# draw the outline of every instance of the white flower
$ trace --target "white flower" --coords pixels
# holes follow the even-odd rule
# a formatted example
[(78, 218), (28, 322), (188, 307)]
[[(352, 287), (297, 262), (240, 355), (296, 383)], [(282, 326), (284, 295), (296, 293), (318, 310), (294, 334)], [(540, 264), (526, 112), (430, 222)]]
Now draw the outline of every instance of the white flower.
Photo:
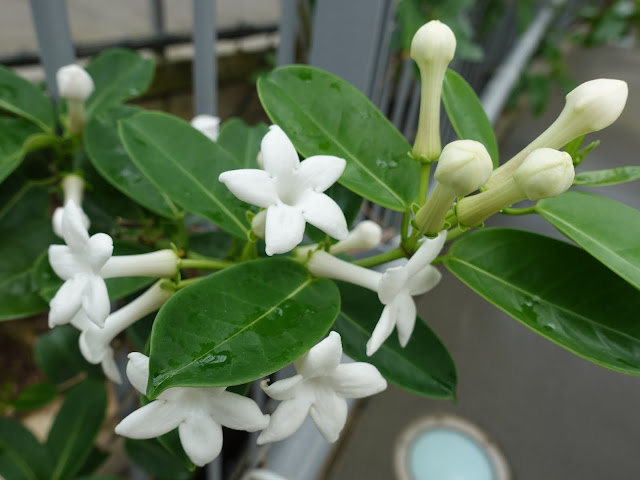
[(136, 299), (107, 317), (103, 328), (99, 328), (92, 324), (84, 324), (78, 325), (82, 331), (79, 340), (80, 350), (87, 361), (94, 364), (101, 363), (105, 374), (114, 382), (121, 383), (120, 376), (115, 367), (114, 352), (110, 344), (116, 336), (138, 320), (160, 308), (174, 292), (161, 287), (161, 282), (157, 282)]
[(77, 65), (67, 65), (59, 69), (56, 76), (59, 94), (63, 98), (67, 101), (67, 128), (72, 133), (80, 133), (83, 129), (86, 121), (86, 117), (84, 103), (94, 90), (94, 84), (90, 75), (81, 67)]
[(373, 355), (390, 335), (394, 327), (397, 327), (399, 342), (402, 347), (406, 346), (414, 329), (416, 316), (416, 307), (412, 296), (423, 294), (434, 288), (439, 282), (441, 278), (440, 272), (430, 264), (443, 248), (447, 233), (443, 230), (436, 238), (426, 239), (420, 247), (404, 266), (387, 269), (380, 280), (377, 291), (380, 300), (385, 306), (378, 322), (366, 346), (366, 352), (368, 356)]
[(345, 239), (348, 233), (345, 217), (339, 206), (328, 196), (322, 193), (340, 177), (346, 165), (346, 160), (333, 156), (320, 155), (309, 157), (301, 163), (292, 143), (278, 126), (272, 126), (261, 142), (261, 150), (264, 162), (264, 170), (254, 169), (235, 170), (222, 173), (219, 178), (231, 191), (235, 196), (244, 201), (267, 209), (265, 230), (266, 254), (287, 253), (302, 241), (306, 221), (338, 240)]
[[(130, 438), (141, 439), (152, 438), (165, 434), (177, 427), (182, 445), (186, 453), (194, 464), (202, 466), (216, 458), (221, 451), (223, 438), (221, 426), (253, 432), (264, 428), (269, 424), (268, 415), (263, 415), (256, 403), (247, 397), (225, 391), (225, 388), (209, 388), (175, 387), (166, 390), (153, 401), (132, 413), (120, 422), (115, 428), (116, 433)], [(135, 352), (130, 354), (127, 369), (127, 376), (134, 387), (142, 394), (146, 394), (149, 372), (149, 358), (143, 355)]]
[(82, 310), (90, 320), (98, 326), (102, 326), (111, 308), (105, 283), (100, 274), (100, 270), (112, 254), (113, 246), (112, 238), (102, 232), (89, 237), (81, 210), (72, 199), (65, 206), (61, 223), (62, 235), (67, 245), (50, 245), (49, 250), (49, 261), (56, 274), (65, 281), (50, 303), (49, 327), (70, 322), (75, 315)]
[(64, 208), (69, 201), (73, 201), (80, 209), (82, 213), (82, 218), (85, 229), (89, 228), (90, 223), (89, 219), (82, 209), (81, 207), (85, 182), (79, 175), (71, 174), (64, 177), (61, 183), (64, 196), (64, 206), (56, 208), (52, 217), (52, 221), (54, 233), (59, 237), (63, 237), (62, 230), (62, 219)]
[(292, 377), (277, 381), (269, 386), (268, 380), (261, 381), (261, 387), (267, 395), (281, 402), (272, 415), (268, 427), (258, 436), (257, 443), (261, 444), (281, 440), (293, 434), (301, 425), (308, 414), (310, 414), (319, 431), (328, 442), (335, 442), (344, 426), (347, 418), (347, 407), (346, 398), (361, 398), (378, 393), (386, 389), (387, 383), (374, 366), (364, 362), (345, 364), (339, 364), (342, 357), (342, 348), (340, 335), (332, 331), (329, 336), (313, 347), (310, 351), (294, 362), (298, 374)]
[(193, 118), (190, 123), (196, 129), (213, 141), (217, 140), (219, 132), (220, 118), (210, 115), (205, 114), (201, 114)]

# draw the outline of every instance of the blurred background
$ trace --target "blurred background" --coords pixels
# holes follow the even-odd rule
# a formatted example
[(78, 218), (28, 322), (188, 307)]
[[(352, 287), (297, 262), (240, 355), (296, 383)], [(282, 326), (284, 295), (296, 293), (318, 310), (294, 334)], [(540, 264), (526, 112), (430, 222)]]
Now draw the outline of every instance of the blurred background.
[[(156, 77), (148, 93), (137, 103), (146, 108), (163, 110), (189, 120), (197, 113), (217, 114), (223, 120), (237, 115), (250, 124), (268, 121), (256, 96), (255, 81), (276, 65), (301, 62), (325, 68), (357, 85), (411, 141), (418, 121), (419, 76), (407, 53), (413, 33), (426, 21), (437, 18), (451, 26), (459, 42), (453, 67), (475, 88), (497, 132), (501, 157), (504, 161), (522, 149), (554, 120), (564, 105), (564, 95), (581, 82), (597, 78), (620, 78), (630, 85), (626, 110), (613, 126), (586, 139), (602, 141), (585, 162), (589, 170), (637, 164), (640, 133), (640, 55), (637, 49), (640, 1), (560, 2), (496, 0), (217, 0), (172, 1), (152, 0), (0, 0), (0, 63), (35, 82), (46, 82), (60, 65), (85, 60), (110, 47), (132, 48), (156, 60)], [(420, 315), (439, 335), (457, 363), (459, 379), (456, 403), (419, 397), (394, 388), (355, 405), (346, 432), (336, 445), (327, 445), (309, 424), (296, 436), (266, 451), (245, 446), (244, 439), (225, 441), (225, 456), (204, 474), (208, 478), (237, 478), (247, 466), (263, 466), (290, 479), (394, 479), (394, 451), (399, 434), (425, 415), (448, 411), (470, 420), (486, 432), (504, 454), (515, 479), (640, 479), (640, 464), (635, 453), (640, 442), (639, 381), (588, 363), (543, 339), (478, 297), (443, 269), (442, 285), (419, 300)], [(43, 379), (32, 359), (32, 352), (42, 321), (0, 323), (0, 411), (20, 419), (44, 437), (57, 404), (35, 411), (16, 411), (15, 402), (23, 389)], [(126, 466), (121, 441), (108, 432), (103, 437), (104, 447), (116, 453), (103, 466), (104, 472), (138, 478), (162, 478), (141, 459), (137, 466)], [(498, 218), (492, 222), (561, 237), (544, 220), (534, 216)], [(630, 182), (622, 186), (599, 188), (597, 192), (640, 209), (640, 187)], [(393, 213), (366, 205), (362, 214), (383, 224), (391, 238), (400, 222)], [(456, 138), (443, 114), (443, 144)]]

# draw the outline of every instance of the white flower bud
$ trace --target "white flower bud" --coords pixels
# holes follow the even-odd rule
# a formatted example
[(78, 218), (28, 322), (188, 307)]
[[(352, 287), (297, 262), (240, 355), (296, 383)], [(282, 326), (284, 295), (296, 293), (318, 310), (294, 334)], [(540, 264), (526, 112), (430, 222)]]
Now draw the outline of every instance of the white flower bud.
[(78, 65), (72, 64), (60, 68), (57, 72), (56, 76), (59, 94), (63, 98), (67, 100), (75, 100), (84, 101), (90, 96), (94, 89), (94, 84), (92, 78), (83, 68)]
[(452, 142), (445, 146), (438, 162), (434, 177), (438, 182), (452, 189), (456, 197), (462, 197), (480, 188), (488, 179), (493, 169), (491, 158), (483, 144), (473, 140), (460, 140)]
[(513, 177), (516, 183), (529, 200), (537, 200), (556, 196), (564, 192), (572, 185), (575, 174), (572, 159), (568, 153), (548, 148), (541, 148), (531, 153), (514, 173)]
[(441, 150), (441, 145), (439, 128), (440, 120), (440, 103), (443, 79), (448, 65), (454, 56), (456, 45), (455, 36), (448, 26), (436, 20), (427, 23), (418, 30), (412, 41), (410, 52), (410, 57), (414, 59), (420, 70), (421, 80), (421, 97), (420, 114), (417, 134), (413, 150), (414, 157), (427, 162), (437, 159)]
[(110, 257), (102, 267), (100, 271), (101, 278), (111, 278), (135, 276), (145, 276), (161, 278), (168, 278), (173, 276), (178, 272), (180, 259), (174, 251), (170, 249), (165, 249), (143, 254), (132, 255), (114, 256)]
[(262, 210), (254, 216), (252, 220), (251, 225), (253, 231), (256, 236), (263, 239), (265, 238), (266, 220), (267, 210)]
[(347, 238), (338, 242), (330, 247), (330, 252), (334, 254), (372, 249), (379, 245), (382, 239), (382, 229), (378, 224), (370, 220), (364, 220), (357, 225), (349, 234)]
[(205, 114), (201, 114), (193, 118), (190, 123), (196, 129), (202, 133), (213, 141), (216, 141), (218, 137), (220, 124), (220, 120), (218, 117)]
[(625, 106), (628, 94), (628, 87), (625, 81), (612, 79), (597, 79), (583, 83), (567, 94), (565, 107), (551, 126), (513, 158), (494, 171), (490, 178), (485, 185), (485, 189), (490, 189), (509, 179), (530, 153), (539, 148), (547, 148), (560, 149), (572, 140), (585, 134), (601, 130), (612, 124), (619, 117)]

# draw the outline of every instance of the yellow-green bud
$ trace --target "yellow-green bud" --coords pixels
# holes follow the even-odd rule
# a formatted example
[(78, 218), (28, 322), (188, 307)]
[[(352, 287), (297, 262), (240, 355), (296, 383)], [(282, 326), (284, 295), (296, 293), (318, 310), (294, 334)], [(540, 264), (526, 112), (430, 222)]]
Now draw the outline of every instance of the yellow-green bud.
[(596, 79), (582, 84), (577, 87), (566, 96), (566, 104), (559, 116), (548, 129), (510, 160), (494, 171), (484, 188), (491, 189), (510, 178), (528, 155), (535, 150), (541, 148), (550, 148), (559, 149), (574, 139), (585, 134), (601, 130), (612, 124), (619, 117), (625, 106), (628, 94), (628, 88), (625, 81), (612, 79)]
[(433, 161), (440, 155), (441, 145), (439, 128), (440, 118), (440, 103), (443, 79), (448, 65), (454, 56), (456, 45), (456, 40), (451, 28), (434, 19), (421, 27), (413, 38), (410, 51), (410, 55), (419, 67), (421, 78), (421, 99), (420, 114), (417, 135), (413, 150), (414, 157), (426, 161)]

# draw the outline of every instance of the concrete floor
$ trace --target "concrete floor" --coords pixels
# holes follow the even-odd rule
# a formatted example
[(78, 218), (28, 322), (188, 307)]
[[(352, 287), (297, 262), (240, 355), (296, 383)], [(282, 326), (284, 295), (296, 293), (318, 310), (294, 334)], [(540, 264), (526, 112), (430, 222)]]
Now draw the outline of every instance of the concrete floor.
[[(498, 444), (506, 456), (516, 480), (630, 480), (640, 478), (640, 458), (637, 453), (640, 446), (640, 380), (598, 367), (545, 340), (473, 293), (442, 268), (444, 274), (441, 285), (419, 300), (419, 311), (449, 349), (457, 365), (459, 376), (458, 403), (421, 398), (394, 388), (370, 399), (348, 434), (326, 476), (325, 480), (393, 479), (393, 448), (400, 431), (422, 416), (437, 412), (451, 412), (466, 418), (483, 428)], [(579, 82), (601, 77), (624, 79), (629, 83), (629, 101), (620, 119), (611, 127), (592, 137), (602, 139), (602, 144), (587, 158), (580, 171), (638, 164), (640, 137), (640, 56), (637, 50), (602, 48), (597, 50), (575, 53), (570, 57), (572, 73)], [(562, 95), (555, 95), (545, 115), (537, 119), (523, 114), (503, 138), (500, 151), (506, 159), (516, 153), (550, 124), (562, 108), (564, 101)], [(640, 209), (640, 182), (620, 186), (599, 188), (599, 192)], [(495, 223), (557, 235), (556, 231), (537, 216), (501, 218)]]

